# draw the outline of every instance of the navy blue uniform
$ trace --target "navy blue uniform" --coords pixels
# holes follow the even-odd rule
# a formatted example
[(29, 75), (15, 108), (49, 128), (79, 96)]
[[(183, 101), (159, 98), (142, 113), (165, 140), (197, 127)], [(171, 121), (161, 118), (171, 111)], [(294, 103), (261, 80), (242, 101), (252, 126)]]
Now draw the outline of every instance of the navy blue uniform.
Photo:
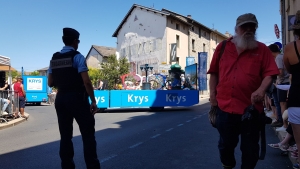
[(53, 84), (58, 90), (55, 102), (55, 106), (57, 114), (60, 134), (61, 138), (60, 145), (60, 149), (59, 153), (61, 158), (61, 165), (63, 169), (74, 169), (75, 167), (73, 159), (74, 153), (72, 140), (73, 134), (73, 123), (74, 117), (79, 126), (82, 137), (84, 150), (84, 156), (87, 168), (90, 169), (100, 169), (100, 164), (97, 156), (95, 134), (95, 120), (93, 115), (90, 111), (90, 105), (87, 93), (81, 77), (81, 72), (88, 71), (84, 57), (79, 52), (75, 51), (73, 47), (66, 46), (59, 52), (54, 54), (51, 63), (49, 70), (49, 74), (52, 74)]

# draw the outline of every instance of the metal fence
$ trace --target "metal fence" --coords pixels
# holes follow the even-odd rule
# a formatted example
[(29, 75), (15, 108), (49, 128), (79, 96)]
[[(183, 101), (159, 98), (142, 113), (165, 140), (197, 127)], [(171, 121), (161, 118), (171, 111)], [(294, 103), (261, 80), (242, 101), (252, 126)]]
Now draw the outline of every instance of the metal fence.
[(9, 118), (13, 118), (13, 115), (18, 115), (19, 113), (19, 94), (15, 92), (7, 90), (3, 90), (5, 91), (0, 91), (0, 122), (3, 121), (7, 122), (8, 117)]

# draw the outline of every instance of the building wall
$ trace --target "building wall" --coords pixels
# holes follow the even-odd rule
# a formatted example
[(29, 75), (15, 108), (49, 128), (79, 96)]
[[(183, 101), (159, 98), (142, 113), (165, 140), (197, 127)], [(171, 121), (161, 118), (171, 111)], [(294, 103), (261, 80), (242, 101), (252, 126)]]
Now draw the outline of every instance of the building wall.
[[(139, 8), (135, 8), (122, 26), (117, 36), (117, 52), (120, 57), (127, 57), (130, 62), (134, 62), (137, 68), (145, 64), (150, 64), (154, 67), (153, 71), (158, 71), (158, 65), (163, 62), (167, 62), (166, 57), (166, 48), (167, 50), (166, 41), (166, 16)], [(141, 70), (137, 69), (137, 73), (141, 74)]]
[(100, 63), (102, 63), (103, 59), (103, 58), (93, 47), (92, 49), (87, 57), (87, 61), (86, 59), (87, 65), (88, 67), (97, 68), (99, 68)]
[[(295, 38), (293, 34), (293, 31), (289, 31), (288, 29), (290, 24), (294, 24), (293, 23), (294, 20), (289, 20), (289, 16), (293, 15), (297, 14), (296, 13), (300, 8), (300, 1), (298, 0), (285, 0), (285, 9), (282, 8), (282, 6), (280, 7), (281, 11), (280, 11), (282, 16), (283, 15), (285, 16), (285, 20), (282, 20), (282, 22), (285, 22), (281, 24), (284, 26), (283, 31), (284, 29), (284, 33), (283, 37), (285, 36), (285, 42), (284, 39), (282, 40), (283, 42), (283, 44), (291, 42), (295, 40)], [(279, 0), (280, 4), (282, 5), (283, 0)]]
[[(198, 63), (198, 53), (201, 52), (208, 52), (208, 58), (209, 58), (211, 53), (210, 50), (210, 33), (207, 31), (199, 27), (195, 26), (194, 25), (194, 29), (191, 29), (190, 34), (190, 55), (194, 57), (195, 57), (195, 62)], [(193, 38), (195, 41), (195, 48), (193, 51), (192, 46), (192, 42)]]
[[(178, 34), (179, 38), (179, 45), (177, 45), (177, 51), (178, 63), (183, 69), (186, 65), (186, 59), (185, 59), (188, 55), (188, 36), (189, 26), (178, 21), (173, 19), (174, 18), (168, 18), (167, 21), (167, 29), (166, 27), (167, 37), (166, 44), (167, 48), (166, 61), (168, 64), (174, 64), (177, 62), (170, 62), (171, 60), (170, 55), (171, 49), (171, 45), (172, 43), (176, 43), (176, 37)], [(178, 26), (177, 30), (176, 28), (176, 23)]]

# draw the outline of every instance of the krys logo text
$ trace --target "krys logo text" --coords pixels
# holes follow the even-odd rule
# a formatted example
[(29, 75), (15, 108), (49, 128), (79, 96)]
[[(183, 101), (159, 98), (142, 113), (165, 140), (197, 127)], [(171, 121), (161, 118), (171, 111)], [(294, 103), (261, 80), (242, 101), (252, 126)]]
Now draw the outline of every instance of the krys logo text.
[(105, 97), (103, 96), (98, 96), (100, 97), (95, 97), (96, 103), (97, 105), (100, 101), (100, 103), (104, 103), (105, 101)]
[(32, 83), (42, 83), (42, 79), (40, 78), (31, 78), (27, 80), (29, 81), (27, 82)]
[(137, 103), (140, 105), (141, 104), (149, 101), (148, 96), (135, 96), (132, 94), (128, 94), (128, 98), (127, 96), (128, 100), (128, 102), (132, 102)]
[(180, 104), (182, 102), (186, 102), (186, 96), (178, 96), (178, 94), (166, 94), (166, 102), (175, 102), (176, 104)]

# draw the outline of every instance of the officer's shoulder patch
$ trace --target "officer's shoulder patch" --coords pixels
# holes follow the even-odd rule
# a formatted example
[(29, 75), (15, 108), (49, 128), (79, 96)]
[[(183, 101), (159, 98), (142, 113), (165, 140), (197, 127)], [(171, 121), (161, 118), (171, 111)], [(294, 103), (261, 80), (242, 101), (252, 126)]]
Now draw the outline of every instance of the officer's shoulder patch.
[(60, 59), (57, 59), (53, 60), (53, 58), (50, 62), (50, 65), (51, 69), (64, 68), (68, 67), (72, 67), (73, 65), (72, 58), (64, 58)]

